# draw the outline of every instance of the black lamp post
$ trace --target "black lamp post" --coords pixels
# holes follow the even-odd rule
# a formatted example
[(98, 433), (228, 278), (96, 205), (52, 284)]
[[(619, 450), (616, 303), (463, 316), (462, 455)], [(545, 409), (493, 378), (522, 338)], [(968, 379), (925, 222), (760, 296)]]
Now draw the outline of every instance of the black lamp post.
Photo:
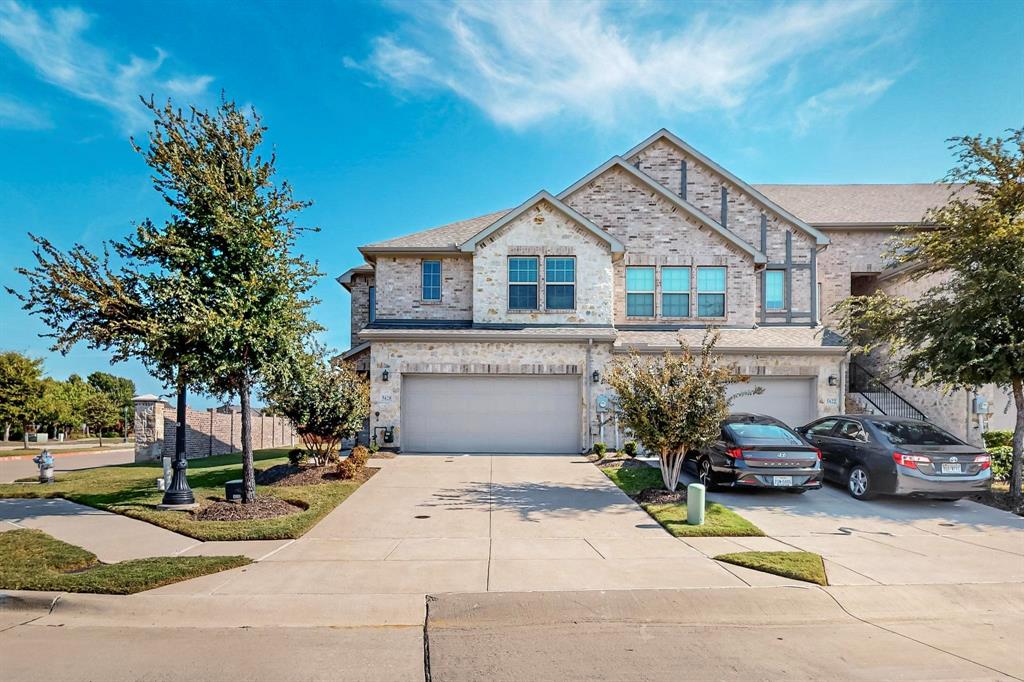
[(162, 501), (162, 505), (190, 505), (195, 503), (193, 492), (190, 488), (187, 479), (186, 472), (188, 464), (185, 451), (186, 423), (186, 391), (182, 386), (177, 394), (175, 453), (172, 465), (173, 473), (171, 482), (166, 490)]

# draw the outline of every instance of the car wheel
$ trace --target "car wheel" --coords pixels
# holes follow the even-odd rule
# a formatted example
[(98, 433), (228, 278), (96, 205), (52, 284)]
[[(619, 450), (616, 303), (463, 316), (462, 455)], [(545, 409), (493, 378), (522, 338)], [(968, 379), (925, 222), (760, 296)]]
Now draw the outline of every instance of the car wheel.
[(697, 476), (700, 483), (705, 486), (705, 490), (711, 490), (715, 487), (713, 470), (710, 460), (706, 457), (702, 457), (697, 463)]
[(875, 497), (871, 479), (867, 470), (862, 466), (854, 466), (848, 474), (847, 487), (852, 497), (859, 500), (869, 500)]

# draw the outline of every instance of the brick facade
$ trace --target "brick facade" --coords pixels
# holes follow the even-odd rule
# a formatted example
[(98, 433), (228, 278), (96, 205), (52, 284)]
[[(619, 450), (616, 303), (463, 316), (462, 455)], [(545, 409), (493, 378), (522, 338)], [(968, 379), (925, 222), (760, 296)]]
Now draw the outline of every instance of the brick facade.
[(886, 249), (886, 243), (895, 233), (891, 230), (862, 230), (830, 230), (826, 232), (830, 239), (830, 244), (818, 257), (818, 275), (821, 286), (821, 311), (823, 321), (827, 323), (836, 319), (829, 311), (835, 305), (851, 295), (851, 282), (853, 274), (879, 273), (886, 268), (884, 256)]
[(354, 346), (360, 344), (359, 332), (370, 321), (370, 297), (369, 293), (370, 287), (375, 287), (375, 277), (373, 273), (355, 273), (352, 277), (350, 284), (351, 300), (351, 336), (350, 345)]
[[(378, 318), (389, 319), (471, 320), (473, 316), (473, 258), (468, 254), (464, 256), (391, 256), (378, 258), (376, 264), (376, 314)], [(440, 301), (426, 301), (422, 300), (421, 265), (423, 260), (441, 260), (442, 289)]]

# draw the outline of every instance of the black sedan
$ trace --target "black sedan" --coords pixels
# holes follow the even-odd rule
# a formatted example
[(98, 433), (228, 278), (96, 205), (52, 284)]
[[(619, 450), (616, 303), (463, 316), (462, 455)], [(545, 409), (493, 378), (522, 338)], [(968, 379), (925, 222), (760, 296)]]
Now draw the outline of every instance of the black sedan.
[(744, 488), (772, 488), (801, 493), (807, 490), (821, 488), (823, 477), (820, 452), (789, 427), (773, 417), (750, 414), (732, 414), (722, 422), (720, 438), (708, 447), (695, 451), (687, 456), (687, 466), (693, 470), (699, 479), (709, 490), (721, 486)]
[(855, 499), (868, 500), (880, 494), (911, 495), (953, 500), (988, 489), (991, 477), (991, 457), (980, 448), (966, 443), (928, 422), (912, 419), (870, 415), (843, 415), (820, 419), (797, 430), (822, 451), (826, 478), (842, 483)]

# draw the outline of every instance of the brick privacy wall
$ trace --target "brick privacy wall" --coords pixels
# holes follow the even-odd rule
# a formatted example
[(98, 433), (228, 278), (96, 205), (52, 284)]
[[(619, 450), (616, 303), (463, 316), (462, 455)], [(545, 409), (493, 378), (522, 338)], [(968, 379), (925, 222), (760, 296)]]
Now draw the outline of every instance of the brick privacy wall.
[[(478, 247), (473, 260), (473, 320), (479, 323), (611, 324), (613, 316), (613, 274), (611, 253), (606, 243), (546, 202), (542, 202), (513, 221)], [(576, 256), (576, 305), (574, 310), (545, 311), (545, 256)], [(508, 256), (538, 256), (538, 311), (515, 312), (508, 309)]]
[[(199, 458), (241, 451), (241, 413), (224, 413), (212, 410), (199, 411), (187, 407), (186, 418), (186, 453), (188, 458)], [(290, 422), (286, 418), (252, 415), (252, 444), (254, 449), (292, 446), (296, 443), (297, 437)], [(166, 405), (163, 414), (164, 420), (163, 457), (174, 455), (177, 426), (175, 419), (175, 408)]]
[[(625, 315), (625, 265), (646, 265), (727, 266), (727, 318), (686, 318), (678, 321), (750, 326), (754, 325), (757, 296), (752, 258), (677, 209), (620, 169), (612, 168), (592, 182), (578, 190), (566, 199), (566, 203), (618, 238), (626, 247), (625, 257), (616, 261), (614, 268), (614, 307), (616, 324), (653, 322), (652, 318), (630, 318)], [(691, 273), (691, 313), (696, 313), (696, 271)], [(660, 290), (656, 294), (656, 313), (660, 316)]]
[(818, 276), (821, 283), (821, 308), (823, 321), (828, 322), (834, 321), (836, 316), (830, 313), (830, 308), (851, 295), (851, 278), (854, 273), (878, 273), (885, 269), (883, 254), (886, 250), (886, 243), (895, 233), (890, 230), (827, 230), (831, 243), (818, 257)]
[(373, 274), (361, 273), (355, 273), (352, 278), (350, 285), (351, 301), (351, 328), (350, 345), (355, 346), (361, 342), (359, 333), (369, 321), (369, 288), (374, 285), (375, 278)]
[[(376, 277), (379, 281), (376, 292), (376, 315), (382, 319), (419, 319), (470, 320), (473, 316), (473, 261), (470, 253), (463, 256), (393, 256), (379, 256), (376, 262)], [(421, 263), (423, 259), (441, 261), (442, 289), (440, 301), (422, 301), (421, 296)]]

